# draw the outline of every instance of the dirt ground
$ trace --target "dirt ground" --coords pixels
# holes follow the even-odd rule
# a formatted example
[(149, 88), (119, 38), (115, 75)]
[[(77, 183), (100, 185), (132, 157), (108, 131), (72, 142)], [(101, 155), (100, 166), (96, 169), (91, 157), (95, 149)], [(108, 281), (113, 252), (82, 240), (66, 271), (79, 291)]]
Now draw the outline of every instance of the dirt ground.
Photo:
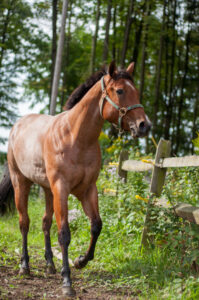
[[(62, 292), (62, 278), (60, 273), (62, 256), (59, 250), (58, 252), (59, 247), (52, 247), (54, 256), (59, 260), (59, 264), (56, 263), (57, 273), (52, 275), (47, 275), (45, 270), (46, 270), (45, 260), (40, 258), (36, 255), (34, 257), (34, 266), (30, 266), (30, 276), (19, 276), (19, 266), (15, 259), (11, 260), (8, 265), (5, 265), (5, 261), (0, 257), (0, 300), (14, 300), (37, 299), (48, 300), (57, 299), (64, 300), (68, 299), (91, 300), (117, 300), (121, 299), (128, 300), (130, 299), (137, 300), (140, 293), (140, 291), (136, 291), (135, 294), (131, 292), (126, 287), (118, 289), (107, 284), (109, 280), (110, 275), (104, 274), (100, 274), (100, 283), (98, 283), (96, 274), (94, 273), (90, 275), (88, 280), (84, 277), (81, 271), (71, 267), (71, 276), (73, 283), (73, 287), (76, 292), (76, 297), (72, 298), (63, 297)], [(70, 210), (70, 222), (79, 215), (79, 211), (75, 210)], [(20, 256), (18, 253), (18, 263), (20, 260)], [(70, 259), (70, 264), (72, 266), (72, 262)], [(104, 286), (102, 283), (104, 278)]]
[[(53, 275), (45, 275), (45, 267), (44, 263), (40, 263), (38, 269), (31, 270), (31, 275), (22, 277), (18, 275), (18, 270), (17, 266), (0, 266), (0, 299), (3, 300), (12, 299), (16, 300), (33, 299), (59, 299), (64, 300), (70, 298), (63, 297), (61, 288), (62, 284), (61, 276), (59, 272)], [(116, 290), (111, 290), (106, 288), (106, 286), (97, 286), (97, 284), (92, 285), (88, 286), (85, 279), (83, 279), (79, 270), (71, 269), (72, 273), (73, 287), (75, 288), (77, 295), (74, 299), (85, 300), (89, 299), (96, 300), (126, 299), (124, 300), (130, 299), (137, 300), (137, 296), (132, 295), (128, 295), (128, 292), (120, 289)]]

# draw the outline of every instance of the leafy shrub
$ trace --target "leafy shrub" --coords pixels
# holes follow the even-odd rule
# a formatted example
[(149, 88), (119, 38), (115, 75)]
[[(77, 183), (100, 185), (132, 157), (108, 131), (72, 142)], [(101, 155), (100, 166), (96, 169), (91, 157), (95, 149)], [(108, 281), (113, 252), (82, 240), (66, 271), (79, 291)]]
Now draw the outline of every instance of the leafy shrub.
[(194, 149), (197, 155), (198, 154), (199, 156), (199, 132), (197, 132), (197, 138), (196, 138), (192, 141), (194, 145), (195, 149)]

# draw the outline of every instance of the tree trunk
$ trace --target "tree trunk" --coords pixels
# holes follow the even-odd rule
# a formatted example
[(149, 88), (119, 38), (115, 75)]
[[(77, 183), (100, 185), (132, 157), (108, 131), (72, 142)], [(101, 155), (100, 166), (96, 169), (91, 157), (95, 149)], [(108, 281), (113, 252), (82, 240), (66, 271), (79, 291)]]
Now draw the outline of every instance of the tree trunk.
[(164, 43), (165, 25), (165, 14), (166, 4), (166, 0), (164, 0), (163, 13), (162, 25), (161, 32), (160, 43), (159, 47), (158, 60), (156, 76), (155, 93), (154, 105), (153, 122), (153, 135), (155, 135), (157, 127), (157, 114), (159, 110), (159, 103), (160, 89), (161, 71), (162, 63), (163, 47)]
[(69, 10), (70, 12), (68, 16), (68, 28), (66, 38), (65, 48), (64, 53), (63, 72), (62, 85), (61, 100), (60, 107), (60, 111), (61, 113), (66, 100), (67, 81), (67, 68), (69, 64), (69, 51), (71, 36), (71, 27), (72, 9), (73, 9), (72, 5), (72, 1), (69, 2), (70, 8)]
[[(198, 132), (198, 123), (199, 107), (199, 87), (198, 85), (197, 93), (195, 101), (193, 116), (193, 125), (192, 138), (193, 140), (196, 136), (196, 132)], [(192, 146), (192, 155), (194, 152), (194, 144), (192, 143), (191, 142)]]
[[(196, 96), (194, 107), (193, 116), (193, 123), (192, 138), (193, 140), (196, 136), (196, 132), (198, 132), (199, 130), (198, 130), (199, 114), (199, 85), (197, 85)], [(197, 53), (198, 59), (198, 64), (197, 62), (198, 70), (198, 83), (199, 81), (199, 50)], [(191, 142), (192, 146), (192, 153), (194, 153), (194, 144), (192, 143)]]
[[(118, 17), (117, 24), (118, 24), (120, 25), (116, 27), (118, 28), (123, 28), (124, 26), (124, 21), (120, 13), (119, 12), (123, 10), (123, 2), (119, 2), (118, 0), (117, 4), (118, 3), (117, 15)], [(116, 59), (115, 61), (118, 66), (120, 64), (121, 52), (122, 51), (121, 48), (122, 47), (121, 43), (118, 43), (117, 41), (116, 54)], [(120, 40), (120, 37), (119, 38)]]
[(188, 70), (189, 56), (190, 38), (190, 31), (188, 31), (186, 37), (186, 50), (184, 68), (184, 72), (183, 77), (181, 81), (180, 97), (178, 105), (178, 111), (177, 126), (176, 135), (176, 139), (175, 154), (176, 152), (177, 154), (180, 143), (181, 138), (180, 131), (181, 122), (182, 116), (182, 111), (184, 99), (184, 90), (186, 83), (186, 79)]
[(174, 71), (175, 59), (176, 41), (176, 32), (175, 28), (176, 24), (176, 0), (174, 0), (173, 17), (173, 22), (172, 26), (173, 30), (172, 37), (172, 46), (171, 61), (170, 78), (169, 95), (169, 99), (167, 107), (165, 125), (165, 131), (164, 135), (165, 139), (169, 139), (170, 135), (170, 128), (172, 117), (172, 108), (174, 97), (173, 82), (174, 84)]
[(113, 36), (112, 51), (112, 58), (115, 62), (116, 60), (116, 32), (117, 32), (116, 28), (116, 24), (117, 8), (117, 3), (115, 2), (114, 6), (113, 21)]
[[(166, 34), (165, 35), (165, 72), (164, 89), (165, 97), (163, 97), (167, 99), (168, 95), (168, 86), (169, 70), (169, 44), (168, 31), (169, 15), (169, 11), (167, 11), (167, 20), (165, 26), (166, 27), (165, 30)], [(166, 108), (167, 103), (165, 101), (165, 108), (163, 109), (167, 109)]]
[(1, 70), (3, 58), (5, 49), (7, 48), (5, 47), (7, 31), (10, 19), (10, 15), (12, 10), (11, 8), (12, 8), (13, 1), (11, 1), (9, 6), (7, 10), (7, 14), (6, 14), (4, 23), (2, 33), (1, 43), (0, 60), (0, 68)]
[(144, 26), (144, 32), (142, 48), (142, 52), (141, 67), (140, 87), (140, 102), (142, 102), (144, 88), (145, 70), (145, 65), (147, 52), (146, 52), (148, 36), (148, 24), (149, 26), (148, 19), (149, 15), (150, 17), (151, 10), (150, 1), (148, 0), (146, 0), (146, 10)]
[(135, 39), (133, 53), (131, 61), (134, 62), (135, 62), (134, 69), (134, 73), (135, 71), (135, 67), (136, 69), (137, 62), (139, 51), (139, 47), (141, 39), (143, 26), (143, 20), (142, 18), (140, 22), (139, 20), (139, 25), (138, 27), (136, 26)]
[(99, 0), (97, 0), (97, 4), (96, 17), (95, 27), (95, 31), (92, 41), (92, 49), (91, 56), (90, 73), (92, 74), (94, 73), (95, 67), (96, 50), (97, 39), (99, 26), (100, 12), (100, 7), (101, 1)]
[(107, 63), (108, 56), (109, 40), (109, 33), (111, 18), (111, 12), (112, 4), (112, 0), (108, 0), (107, 10), (106, 25), (105, 36), (104, 43), (103, 56), (102, 61), (103, 59), (103, 63)]
[(68, 0), (64, 0), (62, 10), (62, 14), (61, 27), (59, 39), (57, 52), (56, 57), (55, 69), (54, 72), (52, 90), (51, 97), (50, 110), (50, 114), (53, 115), (55, 114), (56, 110), (56, 102), (58, 91), (59, 82), (61, 66), (63, 49), (64, 44), (65, 30), (66, 17), (67, 13), (68, 4)]
[(134, 0), (130, 0), (129, 9), (128, 8), (128, 13), (125, 26), (125, 30), (123, 46), (121, 57), (121, 63), (120, 61), (121, 68), (124, 68), (126, 55), (127, 50), (128, 46), (129, 37), (132, 23), (133, 18), (132, 17), (133, 12), (134, 8)]
[[(52, 40), (51, 57), (51, 63), (52, 61), (51, 68), (51, 75), (50, 92), (50, 98), (51, 96), (52, 88), (54, 72), (56, 56), (57, 42), (57, 4), (58, 0), (52, 0)], [(51, 102), (51, 99), (50, 100)]]

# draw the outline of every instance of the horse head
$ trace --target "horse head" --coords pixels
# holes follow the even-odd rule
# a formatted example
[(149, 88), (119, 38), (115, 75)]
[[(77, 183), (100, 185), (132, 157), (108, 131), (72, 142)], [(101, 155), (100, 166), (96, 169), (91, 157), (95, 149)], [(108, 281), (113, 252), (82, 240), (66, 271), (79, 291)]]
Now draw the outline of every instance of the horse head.
[(114, 62), (109, 65), (108, 74), (101, 78), (102, 97), (100, 103), (100, 111), (103, 118), (114, 124), (118, 126), (120, 130), (130, 131), (133, 138), (138, 137), (142, 137), (147, 136), (149, 131), (151, 127), (151, 123), (148, 117), (144, 111), (144, 107), (140, 104), (139, 97), (139, 93), (135, 86), (133, 82), (132, 75), (134, 67), (134, 63), (131, 63), (125, 71), (118, 71)]

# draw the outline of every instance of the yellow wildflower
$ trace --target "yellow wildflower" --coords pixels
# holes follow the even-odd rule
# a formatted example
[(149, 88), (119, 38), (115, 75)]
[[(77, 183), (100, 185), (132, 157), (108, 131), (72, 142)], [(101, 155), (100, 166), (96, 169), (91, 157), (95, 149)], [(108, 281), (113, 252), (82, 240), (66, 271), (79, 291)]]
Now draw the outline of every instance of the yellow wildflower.
[(148, 199), (146, 198), (144, 198), (138, 195), (136, 195), (135, 198), (139, 200), (142, 200), (146, 203), (148, 203)]

